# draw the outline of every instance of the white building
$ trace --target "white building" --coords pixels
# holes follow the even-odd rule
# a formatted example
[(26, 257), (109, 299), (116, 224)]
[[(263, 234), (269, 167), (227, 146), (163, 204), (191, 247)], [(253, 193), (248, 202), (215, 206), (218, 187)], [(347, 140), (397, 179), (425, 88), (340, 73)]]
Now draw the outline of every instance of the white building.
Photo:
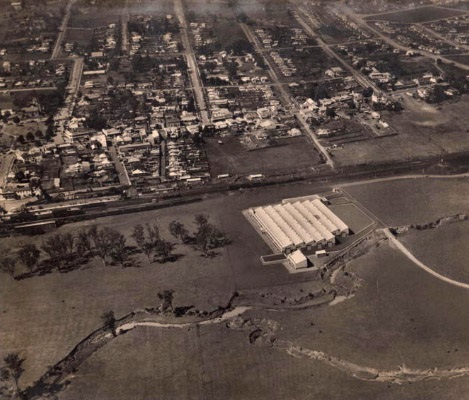
[(334, 245), (338, 236), (345, 236), (349, 234), (349, 227), (324, 204), (319, 198), (313, 199), (295, 199), (278, 204), (252, 208), (247, 210), (253, 219), (259, 226), (262, 232), (266, 234), (274, 244), (277, 249), (288, 254), (293, 252), (298, 249), (319, 249), (329, 247)]
[(288, 260), (296, 270), (297, 269), (307, 268), (308, 264), (308, 261), (306, 257), (301, 251), (302, 250), (297, 250), (292, 253), (290, 253), (287, 257)]

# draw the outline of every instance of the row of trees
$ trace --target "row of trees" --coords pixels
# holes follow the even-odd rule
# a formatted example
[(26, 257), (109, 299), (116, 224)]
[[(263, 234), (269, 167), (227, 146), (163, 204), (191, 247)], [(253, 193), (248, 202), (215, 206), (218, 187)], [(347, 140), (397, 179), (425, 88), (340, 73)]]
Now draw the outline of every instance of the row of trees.
[[(45, 238), (39, 246), (34, 243), (22, 243), (15, 255), (7, 255), (0, 259), (0, 271), (15, 277), (17, 264), (21, 263), (28, 269), (28, 275), (50, 272), (55, 269), (65, 273), (86, 264), (93, 258), (99, 258), (105, 267), (108, 263), (124, 265), (135, 250), (144, 254), (150, 262), (157, 261), (163, 263), (177, 258), (173, 253), (175, 243), (163, 238), (156, 222), (150, 222), (143, 225), (139, 224), (134, 226), (130, 235), (137, 246), (129, 245), (125, 236), (117, 230), (107, 227), (99, 228), (95, 225), (82, 229), (75, 233), (67, 232), (54, 234)], [(169, 224), (169, 232), (181, 244), (192, 245), (206, 257), (212, 257), (216, 254), (214, 250), (230, 243), (225, 234), (209, 221), (205, 215), (200, 214), (195, 217), (196, 230), (191, 235), (187, 228), (180, 222), (175, 220)]]
[[(65, 271), (77, 268), (86, 263), (95, 257), (99, 258), (105, 266), (110, 261), (114, 263), (123, 263), (127, 260), (128, 254), (128, 250), (125, 236), (116, 230), (106, 227), (100, 229), (95, 225), (92, 226), (81, 230), (76, 235), (69, 232), (54, 234), (43, 240), (40, 246), (33, 243), (22, 243), (18, 249), (16, 257), (10, 255), (3, 257), (0, 261), (0, 271), (7, 273), (14, 277), (16, 272), (16, 266), (19, 262), (24, 265), (30, 273), (34, 273), (49, 272), (54, 269)], [(41, 261), (42, 254), (46, 254), (48, 258)]]

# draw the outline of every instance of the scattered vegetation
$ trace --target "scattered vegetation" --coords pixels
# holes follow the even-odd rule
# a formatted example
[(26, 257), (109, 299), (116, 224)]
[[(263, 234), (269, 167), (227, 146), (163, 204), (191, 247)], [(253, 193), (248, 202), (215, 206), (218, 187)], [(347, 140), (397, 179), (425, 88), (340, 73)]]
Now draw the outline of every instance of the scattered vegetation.
[(25, 359), (21, 358), (18, 353), (10, 353), (3, 358), (4, 365), (0, 367), (0, 398), (15, 398), (22, 399), (21, 391), (19, 385), (19, 381), (24, 371), (23, 364)]

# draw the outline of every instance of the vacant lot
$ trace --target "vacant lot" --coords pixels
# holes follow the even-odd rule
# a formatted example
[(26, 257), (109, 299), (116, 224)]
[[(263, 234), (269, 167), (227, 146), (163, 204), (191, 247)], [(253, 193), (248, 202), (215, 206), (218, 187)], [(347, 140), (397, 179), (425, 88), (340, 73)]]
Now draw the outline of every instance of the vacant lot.
[(469, 223), (461, 222), (443, 226), (439, 228), (422, 231), (411, 230), (403, 236), (399, 238), (419, 260), (440, 274), (459, 281), (469, 283), (469, 249), (467, 245), (467, 241), (469, 236)]
[(93, 35), (93, 30), (91, 29), (87, 29), (78, 28), (74, 29), (67, 29), (64, 40), (66, 42), (76, 43), (82, 47), (86, 47), (90, 45)]
[(117, 24), (122, 13), (122, 9), (119, 7), (102, 9), (98, 7), (85, 7), (73, 6), (68, 26), (74, 28), (96, 28), (106, 26), (113, 23)]
[(465, 179), (436, 179), (422, 178), (416, 179), (400, 180), (346, 187), (345, 191), (350, 194), (386, 224), (390, 226), (398, 226), (435, 221), (439, 218), (469, 211), (469, 204), (467, 200), (469, 195), (469, 181)]
[(298, 137), (278, 140), (278, 146), (249, 151), (234, 137), (225, 137), (222, 145), (218, 144), (218, 139), (206, 139), (206, 149), (211, 169), (211, 175), (215, 178), (218, 174), (243, 175), (262, 173), (266, 175), (283, 175), (304, 169), (308, 167), (312, 167), (320, 163), (320, 158), (318, 153), (305, 137)]
[(465, 13), (462, 11), (432, 6), (427, 6), (423, 7), (388, 13), (375, 15), (367, 17), (368, 20), (382, 20), (401, 23), (420, 23), (442, 19), (460, 15)]

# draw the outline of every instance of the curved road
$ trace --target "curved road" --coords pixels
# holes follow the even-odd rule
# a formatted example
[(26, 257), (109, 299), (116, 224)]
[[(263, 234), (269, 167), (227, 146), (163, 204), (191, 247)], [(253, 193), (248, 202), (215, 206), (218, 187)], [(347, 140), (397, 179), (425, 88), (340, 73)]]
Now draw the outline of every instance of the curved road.
[(469, 289), (469, 284), (468, 284), (451, 279), (436, 272), (424, 264), (420, 261), (399, 241), (397, 239), (391, 232), (388, 228), (383, 230), (386, 236), (390, 241), (392, 245), (393, 245), (399, 250), (409, 259), (419, 267), (428, 273), (432, 275), (438, 279), (442, 281), (461, 288)]

